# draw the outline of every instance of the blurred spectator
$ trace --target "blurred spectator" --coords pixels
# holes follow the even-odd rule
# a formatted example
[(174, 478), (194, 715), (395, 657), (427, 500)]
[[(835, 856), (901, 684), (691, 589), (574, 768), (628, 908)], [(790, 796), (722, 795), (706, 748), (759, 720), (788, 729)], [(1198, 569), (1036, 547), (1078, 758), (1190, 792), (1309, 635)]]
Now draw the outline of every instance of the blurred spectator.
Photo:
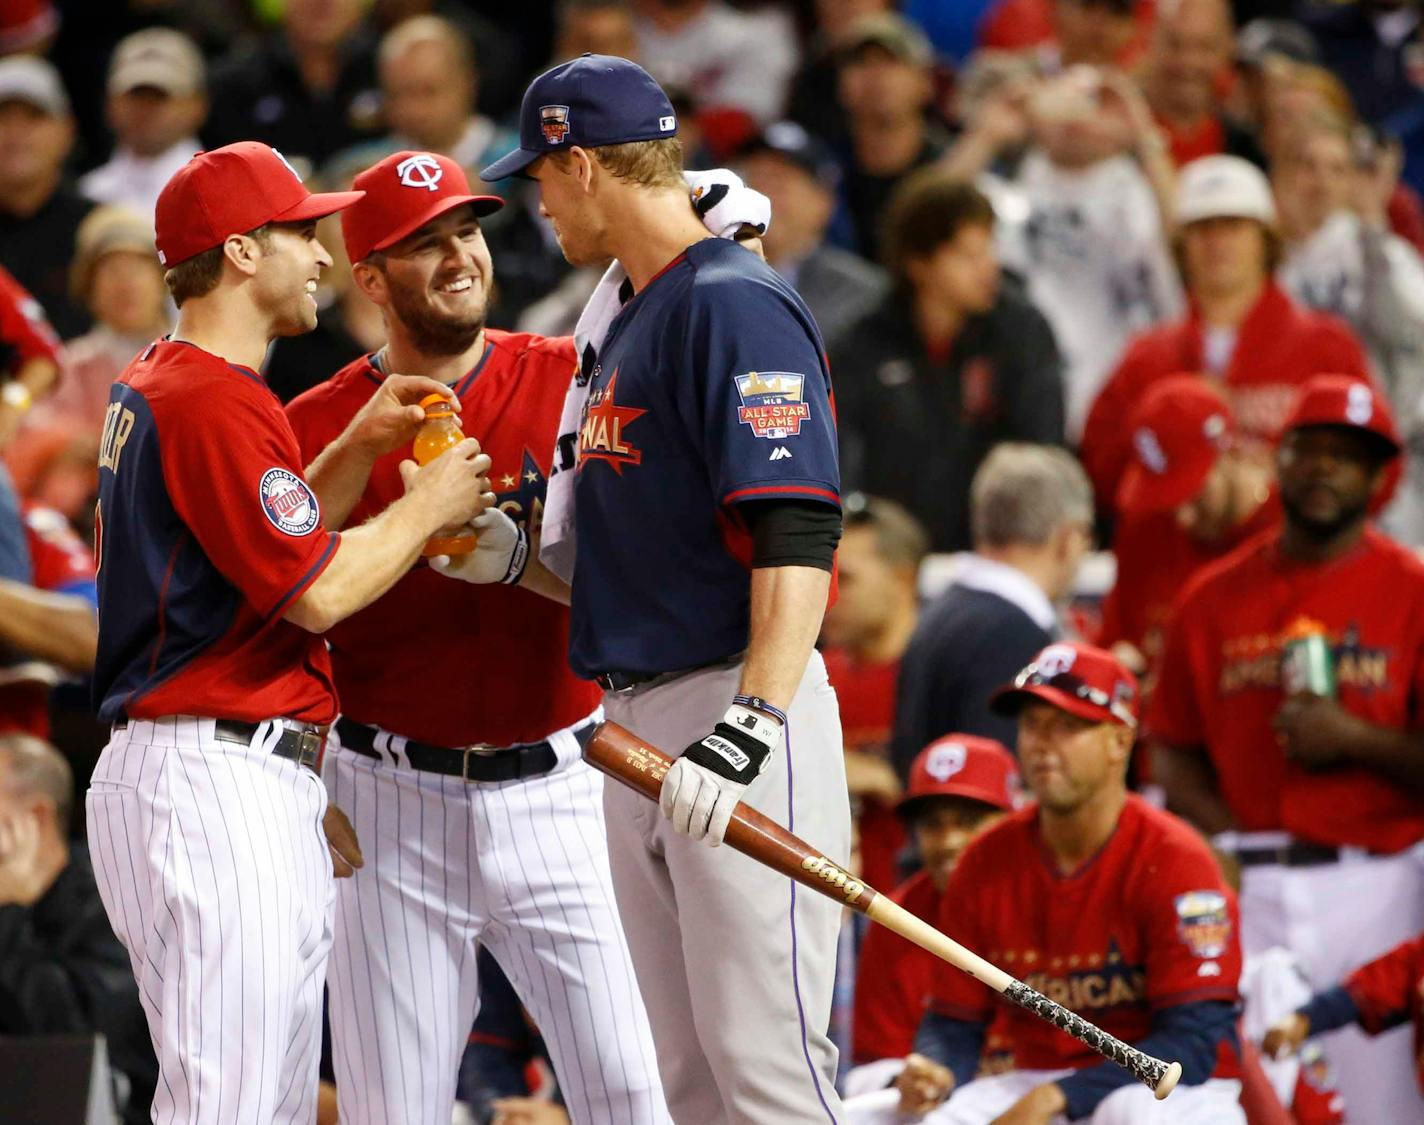
[(733, 108), (743, 110), (759, 124), (768, 124), (783, 115), (790, 81), (798, 62), (798, 48), (789, 15), (775, 5), (750, 12), (739, 10), (719, 0), (633, 0), (640, 63), (661, 83), (686, 89), (698, 110)]
[(256, 46), (229, 56), (214, 67), (210, 78), (211, 112), (202, 137), (210, 149), (241, 140), (259, 140), (279, 149), (287, 158), (315, 169), (336, 152), (382, 133), (381, 97), (376, 74), (374, 33), (365, 23), (366, 0), (285, 0), (279, 27), (267, 33)]
[(836, 377), (843, 485), (898, 500), (928, 528), (934, 551), (964, 549), (970, 542), (969, 484), (980, 462), (998, 441), (1061, 442), (1063, 435), (1061, 364), (1048, 323), (1015, 286), (1002, 281), (994, 246), (994, 213), (988, 200), (975, 187), (946, 178), (936, 169), (926, 169), (905, 182), (892, 201), (885, 223), (886, 259), (897, 288), (874, 310), (834, 338), (829, 358)]
[(65, 89), (58, 72), (45, 60), (24, 56), (0, 59), (0, 262), (43, 307), (49, 320), (63, 339), (78, 334), (88, 328), (88, 316), (70, 300), (67, 283), (68, 258), (78, 226), (92, 206), (65, 181), (64, 168), (74, 142), (74, 126)]
[(839, 103), (838, 94), (839, 56), (847, 34), (862, 17), (893, 10), (894, 4), (889, 0), (814, 0), (815, 24), (803, 55), (801, 64), (793, 79), (785, 116), (806, 128), (812, 134), (839, 147), (845, 142), (847, 134), (845, 114)]
[(826, 341), (833, 341), (886, 296), (891, 285), (883, 271), (858, 256), (826, 243), (826, 232), (836, 211), (839, 169), (829, 151), (798, 124), (789, 121), (772, 124), (737, 157), (737, 169), (750, 186), (769, 196), (773, 220), (762, 241), (768, 262), (793, 286), (808, 306)]
[(1098, 643), (1111, 651), (1143, 680), (1144, 695), (1150, 694), (1161, 653), (1162, 633), (1174, 601), (1195, 571), (1280, 520), (1279, 505), (1273, 494), (1273, 473), (1258, 457), (1244, 455), (1236, 441), (1235, 425), (1225, 398), (1207, 381), (1188, 373), (1163, 379), (1146, 392), (1128, 422), (1132, 452), (1115, 500), (1118, 516), (1112, 545), (1117, 564), (1116, 582), (1104, 600)]
[(24, 52), (44, 53), (60, 26), (60, 12), (52, 0), (10, 0), (0, 8), (0, 55)]
[(149, 1122), (158, 1065), (147, 1033), (130, 960), (110, 929), (99, 896), (87, 847), (68, 838), (75, 788), (70, 767), (54, 747), (31, 735), (0, 735), (0, 1036), (104, 1034), (112, 1067), (126, 1078), (125, 1125)]
[(79, 191), (96, 202), (123, 205), (151, 222), (158, 194), (170, 178), (201, 146), (196, 135), (207, 115), (205, 64), (196, 44), (181, 32), (156, 27), (128, 36), (117, 45), (110, 65), (106, 117), (116, 139), (116, 149), (108, 162), (81, 177)]
[(58, 376), (63, 355), (59, 340), (39, 304), (4, 268), (0, 266), (0, 451), (5, 451), (15, 437), (32, 405), (50, 392)]
[(900, 781), (888, 758), (895, 713), (896, 686), (902, 657), (916, 626), (919, 610), (916, 580), (928, 545), (924, 530), (903, 508), (891, 501), (854, 494), (846, 498), (843, 535), (838, 552), (839, 597), (825, 615), (821, 640), (828, 676), (839, 700), (848, 786), (859, 827), (862, 875), (877, 888), (890, 888), (898, 881), (896, 862), (905, 837), (892, 811), (901, 794)]
[[(1169, 623), (1159, 677), (1144, 725), (1155, 749), (1154, 776), (1166, 789), (1169, 806), (1189, 818), (1242, 867), (1243, 945), (1248, 956), (1280, 945), (1297, 955), (1312, 986), (1323, 989), (1360, 963), (1424, 928), (1424, 876), (1414, 850), (1424, 838), (1424, 761), (1418, 702), (1424, 678), (1424, 567), (1412, 553), (1367, 525), (1368, 508), (1385, 487), (1400, 444), (1385, 400), (1369, 383), (1347, 376), (1322, 376), (1307, 384), (1281, 442), (1276, 465), (1285, 524), (1198, 573), (1184, 592)], [(1345, 1030), (1325, 1044), (1353, 1119), (1368, 1121), (1424, 1120), (1407, 1034), (1370, 1041)]]
[(1009, 240), (1006, 264), (1027, 279), (1027, 294), (1048, 320), (1063, 356), (1067, 437), (1076, 443), (1091, 405), (1131, 335), (1179, 312), (1182, 302), (1180, 287), (1163, 235), (1161, 206), (1143, 166), (1157, 159), (1160, 181), (1169, 184), (1173, 175), (1157, 130), (1139, 95), (1127, 80), (1086, 67), (1077, 67), (1038, 86), (1026, 104), (1032, 143), (1012, 180), (1030, 207), (1019, 237)]
[(1111, 511), (1131, 446), (1127, 420), (1147, 389), (1159, 379), (1184, 372), (1198, 372), (1223, 386), (1245, 443), (1254, 443), (1263, 457), (1294, 406), (1301, 385), (1318, 372), (1367, 375), (1365, 352), (1343, 321), (1298, 306), (1272, 278), (1281, 253), (1275, 207), (1265, 175), (1249, 162), (1234, 156), (1212, 156), (1196, 161), (1183, 170), (1175, 218), (1174, 248), (1190, 300), (1187, 316), (1136, 336), (1092, 407), (1084, 429), (1081, 452), (1103, 511)]
[[(1125, 773), (1137, 725), (1136, 681), (1109, 653), (1088, 645), (1054, 644), (1044, 650), (994, 697), (994, 708), (1017, 719), (1019, 753), (1025, 780), (1037, 803), (1004, 819), (971, 842), (950, 876), (942, 900), (939, 928), (970, 948), (995, 951), (1047, 993), (1128, 1044), (1181, 1063), (1184, 1072), (1171, 1106), (1157, 1106), (1153, 1093), (1122, 1068), (1010, 1003), (966, 973), (937, 971), (910, 1059), (898, 1079), (901, 1113), (913, 1115), (950, 1099), (926, 1119), (944, 1125), (986, 1125), (990, 1122), (1194, 1122), (1245, 1125), (1234, 1057), (1242, 950), (1233, 897), (1210, 850), (1189, 826), (1127, 791)], [(993, 1021), (1012, 1051), (1014, 1070), (976, 1080), (983, 1041)]]
[(1003, 50), (1033, 48), (1049, 71), (1081, 64), (1128, 66), (1142, 50), (1146, 29), (1152, 24), (1153, 0), (998, 0), (980, 26), (980, 41), (985, 48)]
[[(893, 901), (933, 926), (940, 916), (943, 892), (960, 855), (973, 839), (1019, 805), (1020, 785), (1018, 765), (1002, 743), (970, 735), (950, 734), (920, 751), (912, 764), (908, 786), (896, 809), (912, 840), (923, 869), (893, 890)], [(934, 976), (944, 968), (935, 956), (882, 927), (871, 926), (861, 947), (855, 1009), (853, 1060), (857, 1067), (883, 1060), (901, 1061), (910, 1053)], [(877, 1067), (878, 1087), (886, 1084), (899, 1066)]]
[(870, 260), (879, 260), (880, 227), (889, 198), (905, 176), (942, 156), (950, 140), (941, 126), (930, 118), (930, 107), (934, 92), (931, 49), (920, 31), (902, 17), (887, 13), (863, 17), (846, 32), (839, 54), (838, 98), (848, 120), (849, 147), (841, 188), (853, 228), (853, 248)]
[(1092, 543), (1092, 493), (1087, 478), (1071, 454), (1059, 448), (1006, 443), (993, 450), (975, 475), (971, 496), (975, 552), (960, 559), (951, 588), (925, 609), (902, 660), (891, 759), (903, 779), (915, 755), (932, 741), (954, 730), (984, 736), (1014, 746), (1015, 723), (989, 710), (989, 695), (1062, 631), (1054, 604), (1071, 590), (1080, 562)]
[(1235, 76), (1228, 98), (1231, 118), (1245, 130), (1259, 136), (1266, 125), (1268, 99), (1275, 75), (1283, 64), (1295, 63), (1314, 64), (1320, 52), (1313, 36), (1302, 24), (1286, 19), (1260, 18), (1251, 21), (1240, 29), (1236, 37)]
[(516, 135), (475, 111), (480, 76), (471, 42), (453, 22), (429, 14), (400, 23), (381, 40), (378, 54), (379, 72), (390, 134), (377, 141), (363, 144), (336, 155), (324, 171), (325, 180), (344, 186), (358, 173), (392, 153), (403, 150), (435, 151), (460, 163), (478, 189), (478, 170), (492, 160), (492, 154), (501, 154), (518, 145)]
[(26, 582), (0, 577), (0, 732), (19, 731), (47, 737), (49, 733), (48, 695), (63, 673), (87, 674), (93, 668), (97, 643), (97, 597), (94, 554), (75, 533), (62, 513), (28, 503), (23, 509), (23, 532), (33, 575)]
[(584, 53), (611, 55), (638, 61), (638, 43), (630, 0), (564, 0), (559, 10), (559, 20), (551, 65), (575, 58)]
[(1155, 116), (1167, 134), (1173, 159), (1179, 167), (1205, 155), (1227, 153), (1245, 157), (1260, 165), (1265, 162), (1254, 140), (1224, 115), (1221, 93), (1233, 54), (1233, 25), (1228, 0), (1159, 0), (1150, 50), (1144, 67), (1143, 88)]

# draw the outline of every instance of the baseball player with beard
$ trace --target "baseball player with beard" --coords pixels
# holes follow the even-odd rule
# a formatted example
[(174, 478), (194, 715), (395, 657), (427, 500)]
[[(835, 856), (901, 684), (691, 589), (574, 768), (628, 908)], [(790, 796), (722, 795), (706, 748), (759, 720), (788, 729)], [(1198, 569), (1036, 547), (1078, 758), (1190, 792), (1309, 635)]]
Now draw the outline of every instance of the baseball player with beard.
[[(581, 758), (581, 748), (600, 716), (598, 690), (567, 667), (568, 609), (532, 591), (453, 582), (419, 565), (377, 602), (330, 632), (333, 669), (341, 703), (323, 773), (331, 797), (350, 812), (367, 860), (361, 873), (340, 887), (330, 977), (334, 1060), (341, 1119), (355, 1124), (444, 1125), (451, 1117), (460, 1060), (478, 1005), (477, 946), (483, 944), (500, 963), (545, 1038), (573, 1121), (658, 1125), (668, 1121), (649, 1028), (613, 897), (601, 800), (602, 780)], [(537, 588), (541, 568), (527, 565), (527, 535), (537, 531), (563, 402), (575, 364), (573, 341), (486, 329), (485, 318), (494, 272), (479, 220), (504, 205), (498, 197), (473, 195), (461, 166), (444, 156), (406, 150), (387, 157), (355, 178), (365, 196), (341, 216), (356, 285), (382, 310), (388, 343), (289, 404), (288, 413), (307, 458), (324, 448), (391, 372), (418, 373), (447, 386), (462, 405), (461, 424), (492, 459), (491, 480), (503, 515), (479, 523), (482, 550), (467, 562), (501, 561), (490, 579)], [(361, 525), (401, 496), (400, 450), (369, 463), (369, 481), (323, 509), (329, 530)]]
[(620, 57), (585, 55), (535, 78), (522, 100), (519, 149), (481, 171), (486, 182), (521, 173), (535, 179), (566, 258), (578, 266), (615, 260), (627, 274), (625, 298), (601, 342), (589, 378), (573, 488), (575, 535), (570, 656), (574, 671), (603, 685), (607, 716), (667, 751), (681, 754), (664, 779), (660, 811), (621, 785), (604, 788), (614, 887), (654, 1032), (659, 1066), (673, 1118), (685, 1122), (823, 1123), (844, 1117), (834, 1087), (837, 1051), (827, 1036), (840, 910), (829, 899), (797, 893), (794, 882), (735, 852), (714, 853), (741, 798), (834, 856), (849, 854), (849, 814), (837, 703), (814, 645), (826, 604), (840, 524), (838, 462), (829, 376), (819, 331), (796, 293), (756, 255), (705, 230), (687, 196), (675, 113), (664, 93), (643, 69)]

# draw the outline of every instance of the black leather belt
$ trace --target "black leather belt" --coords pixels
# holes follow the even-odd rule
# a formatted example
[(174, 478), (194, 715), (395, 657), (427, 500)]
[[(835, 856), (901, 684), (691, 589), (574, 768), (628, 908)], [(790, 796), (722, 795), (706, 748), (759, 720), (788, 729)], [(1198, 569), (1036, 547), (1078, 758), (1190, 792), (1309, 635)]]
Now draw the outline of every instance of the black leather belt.
[(1299, 841), (1292, 841), (1287, 844), (1276, 846), (1243, 846), (1230, 852), (1241, 866), (1276, 865), (1291, 867), (1303, 867), (1335, 863), (1339, 861), (1341, 853), (1338, 847)]
[(596, 683), (607, 692), (614, 693), (629, 691), (636, 687), (659, 681), (669, 681), (691, 673), (709, 668), (734, 665), (744, 658), (744, 652), (740, 652), (732, 656), (677, 670), (660, 672), (639, 672), (609, 671), (596, 674), (593, 678)]
[[(444, 747), (407, 740), (403, 752), (413, 769), (461, 778), (467, 782), (500, 782), (530, 778), (550, 772), (557, 763), (557, 752), (549, 741), (505, 747), (478, 745), (461, 748)], [(378, 760), (385, 760), (385, 756), (375, 748), (376, 728), (342, 717), (335, 724), (341, 747)], [(591, 737), (596, 724), (589, 722), (572, 732), (582, 748)]]
[[(293, 762), (318, 772), (325, 738), (322, 728), (317, 725), (284, 719), (267, 721), (281, 725), (282, 733), (270, 753)], [(236, 744), (251, 745), (262, 723), (220, 719), (215, 721), (214, 732), (218, 740)], [(126, 729), (129, 723), (126, 716), (113, 723), (114, 730)]]

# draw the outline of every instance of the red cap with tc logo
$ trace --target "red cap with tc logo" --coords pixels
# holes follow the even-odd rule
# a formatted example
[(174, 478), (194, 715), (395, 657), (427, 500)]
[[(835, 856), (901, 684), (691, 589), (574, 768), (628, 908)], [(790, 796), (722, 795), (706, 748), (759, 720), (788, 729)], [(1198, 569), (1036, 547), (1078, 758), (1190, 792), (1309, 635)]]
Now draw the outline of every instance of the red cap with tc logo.
[(912, 764), (907, 788), (896, 809), (902, 814), (910, 813), (916, 803), (925, 798), (947, 796), (976, 800), (1007, 811), (1016, 807), (1019, 793), (1019, 774), (1017, 764), (1011, 753), (996, 740), (966, 734), (950, 734), (933, 742), (916, 756)]
[(1066, 712), (1092, 721), (1114, 723), (1133, 728), (1137, 727), (1138, 681), (1113, 654), (1098, 647), (1079, 642), (1063, 642), (1048, 645), (1018, 674), (1013, 683), (1000, 689), (991, 697), (990, 706), (998, 714), (1014, 716), (1032, 699), (1042, 700)]
[(364, 192), (364, 199), (342, 214), (342, 230), (348, 257), (353, 264), (364, 260), (374, 251), (383, 250), (453, 208), (469, 203), (477, 217), (487, 216), (505, 206), (499, 196), (472, 194), (464, 169), (451, 158), (431, 152), (400, 151), (389, 156), (357, 175), (352, 186)]
[(159, 195), (155, 210), (156, 245), (160, 261), (168, 269), (222, 243), (232, 235), (245, 233), (271, 222), (296, 223), (312, 221), (345, 208), (361, 198), (360, 191), (314, 194), (307, 190), (296, 171), (277, 150), (259, 142), (246, 141), (197, 154), (172, 176)]

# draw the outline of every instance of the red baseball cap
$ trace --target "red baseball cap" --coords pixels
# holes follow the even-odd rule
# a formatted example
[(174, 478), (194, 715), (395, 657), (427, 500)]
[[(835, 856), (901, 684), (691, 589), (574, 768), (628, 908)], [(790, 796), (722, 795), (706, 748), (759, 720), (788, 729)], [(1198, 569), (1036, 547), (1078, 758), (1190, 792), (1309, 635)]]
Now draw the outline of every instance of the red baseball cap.
[(360, 191), (314, 194), (307, 190), (296, 171), (278, 151), (260, 142), (244, 141), (197, 154), (172, 176), (158, 197), (155, 212), (156, 245), (161, 263), (170, 268), (222, 243), (227, 237), (256, 229), (269, 222), (293, 223), (311, 221), (341, 210), (361, 198)]
[(907, 789), (895, 808), (903, 815), (911, 811), (922, 799), (936, 797), (960, 797), (975, 800), (1006, 811), (1016, 807), (1019, 790), (1019, 773), (1016, 761), (1010, 752), (996, 740), (965, 734), (950, 734), (933, 742), (916, 756), (912, 764)]
[(503, 208), (504, 200), (497, 196), (472, 194), (464, 169), (455, 161), (440, 154), (405, 150), (392, 154), (356, 176), (352, 186), (364, 192), (365, 198), (342, 214), (342, 231), (349, 260), (353, 263), (362, 261), (375, 251), (386, 249), (426, 223), (456, 207), (469, 203), (480, 218)]
[(1213, 386), (1198, 375), (1175, 375), (1155, 382), (1129, 417), (1132, 452), (1116, 496), (1117, 509), (1129, 515), (1169, 511), (1192, 499), (1200, 490), (1235, 429), (1228, 403)]
[(1311, 426), (1331, 425), (1360, 429), (1372, 434), (1390, 447), (1390, 456), (1398, 455), (1402, 447), (1389, 404), (1372, 383), (1359, 377), (1343, 375), (1320, 375), (1312, 378), (1304, 386), (1283, 432)]
[(1000, 715), (1014, 716), (1032, 699), (1042, 700), (1071, 714), (1094, 721), (1116, 723), (1132, 728), (1137, 726), (1138, 699), (1139, 693), (1137, 680), (1116, 657), (1106, 650), (1080, 642), (1063, 642), (1047, 646), (1018, 674), (1013, 683), (998, 690), (991, 699), (991, 708)]

